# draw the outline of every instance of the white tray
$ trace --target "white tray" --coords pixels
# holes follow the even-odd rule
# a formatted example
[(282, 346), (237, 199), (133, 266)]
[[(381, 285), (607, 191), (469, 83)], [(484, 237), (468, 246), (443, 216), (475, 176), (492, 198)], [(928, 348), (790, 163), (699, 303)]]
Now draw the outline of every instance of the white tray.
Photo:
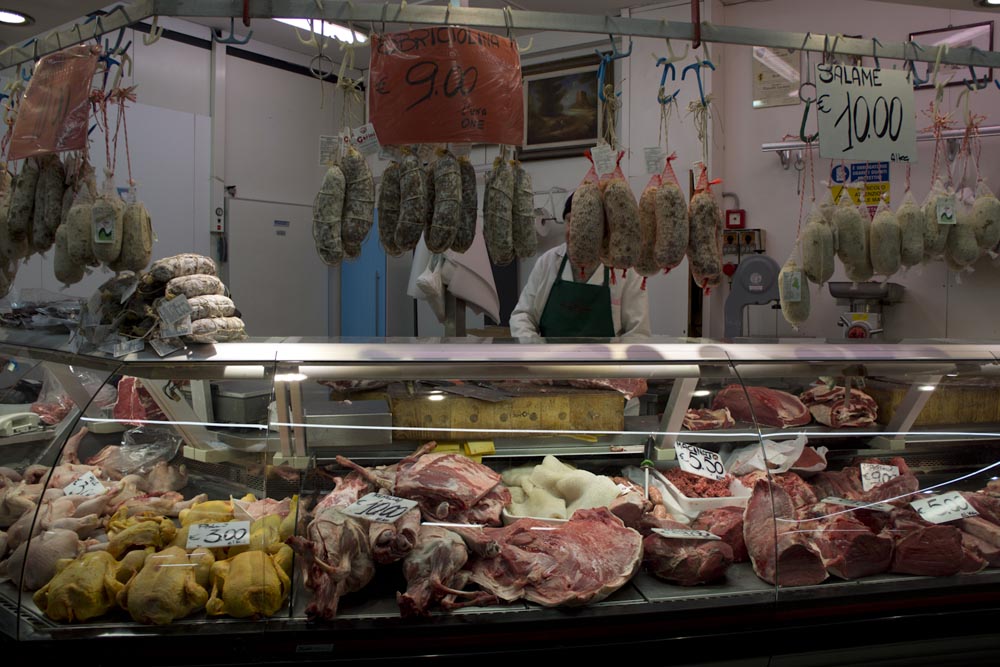
[[(733, 495), (728, 497), (699, 498), (691, 498), (686, 496), (671, 482), (657, 470), (652, 470), (650, 476), (661, 490), (666, 492), (664, 499), (666, 504), (668, 495), (678, 510), (689, 519), (693, 521), (703, 511), (725, 507), (745, 507), (752, 491), (742, 484), (737, 478), (733, 477), (729, 488)], [(673, 509), (668, 503), (668, 509)]]

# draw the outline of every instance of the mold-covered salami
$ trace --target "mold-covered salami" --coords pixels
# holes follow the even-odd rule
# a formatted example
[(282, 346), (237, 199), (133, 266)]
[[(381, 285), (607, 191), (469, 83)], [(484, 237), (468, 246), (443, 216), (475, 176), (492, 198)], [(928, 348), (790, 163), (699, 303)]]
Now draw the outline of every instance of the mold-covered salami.
[(524, 258), (533, 257), (537, 250), (537, 233), (534, 226), (534, 197), (531, 177), (519, 162), (512, 163), (514, 175), (514, 200), (512, 210), (512, 233), (514, 250), (516, 258)]
[(73, 261), (82, 266), (98, 266), (99, 263), (94, 254), (93, 245), (93, 206), (97, 192), (96, 183), (92, 168), (85, 164), (82, 171), (77, 194), (67, 216), (66, 225), (67, 229), (66, 240), (69, 256)]
[(190, 298), (205, 295), (224, 295), (226, 290), (225, 286), (218, 277), (205, 274), (184, 275), (173, 279), (167, 283), (165, 292), (167, 299), (182, 295)]
[(605, 217), (608, 230), (608, 250), (610, 266), (621, 269), (633, 268), (639, 259), (641, 235), (638, 204), (634, 194), (624, 178), (614, 177), (606, 184), (603, 194)]
[(217, 269), (213, 260), (205, 256), (193, 253), (183, 253), (174, 256), (158, 259), (151, 265), (147, 275), (151, 281), (165, 283), (177, 277), (192, 275), (217, 275)]
[(412, 250), (418, 243), (425, 227), (425, 219), (427, 203), (427, 195), (425, 174), (416, 155), (408, 151), (404, 151), (404, 156), (400, 166), (400, 185), (401, 199), (399, 219), (395, 237), (396, 245), (401, 252)]
[(38, 162), (33, 158), (26, 158), (22, 164), (20, 172), (15, 180), (11, 197), (8, 225), (10, 237), (13, 241), (20, 241), (26, 239), (30, 239), (32, 228), (36, 189), (40, 173)]
[(494, 162), (493, 175), (487, 187), (489, 196), (485, 203), (487, 207), (484, 211), (484, 236), (488, 253), (493, 263), (499, 266), (510, 264), (514, 258), (512, 219), (513, 212), (514, 182), (513, 172), (508, 161), (497, 157)]
[(425, 188), (427, 193), (426, 206), (423, 219), (425, 230), (431, 225), (433, 218), (436, 194), (435, 189), (434, 168), (434, 164), (429, 164), (424, 168)]
[(0, 171), (0, 260), (0, 264), (12, 264), (28, 256), (31, 252), (29, 239), (25, 237), (17, 241), (11, 239), (9, 231), (9, 214), (12, 191), (12, 178), (5, 166)]
[(236, 308), (234, 302), (229, 297), (218, 294), (211, 294), (189, 298), (188, 302), (191, 308), (191, 320), (195, 321), (208, 318), (227, 317), (232, 316), (236, 313)]
[(383, 172), (379, 188), (378, 211), (378, 227), (380, 242), (387, 254), (391, 256), (399, 256), (402, 252), (396, 244), (396, 229), (399, 222), (401, 197), (400, 190), (400, 166), (398, 162), (392, 161)]
[(573, 265), (583, 270), (594, 268), (599, 262), (605, 227), (604, 208), (599, 187), (596, 182), (584, 182), (573, 194), (570, 226), (567, 232), (567, 245), (569, 257)]
[(192, 322), (192, 333), (184, 337), (185, 341), (193, 343), (218, 343), (246, 339), (245, 325), (240, 317), (215, 317), (199, 319)]
[(709, 192), (700, 192), (693, 197), (690, 203), (690, 230), (687, 256), (691, 267), (691, 272), (696, 284), (704, 290), (720, 285), (722, 273), (721, 237), (722, 229), (722, 216), (718, 204)]
[(654, 251), (656, 264), (662, 269), (669, 270), (679, 265), (686, 255), (690, 229), (688, 203), (683, 193), (676, 183), (665, 180), (657, 191), (655, 202), (656, 224), (656, 237)]
[(145, 268), (149, 264), (152, 255), (153, 235), (150, 216), (144, 204), (136, 199), (134, 191), (130, 195), (131, 202), (127, 203), (123, 218), (122, 247), (119, 258), (110, 264), (111, 268), (116, 271), (122, 271), (126, 270), (138, 272)]
[(312, 228), (315, 245), (322, 261), (328, 265), (335, 266), (339, 263), (343, 255), (342, 232), (342, 223), (345, 206), (346, 182), (344, 173), (339, 165), (330, 165), (325, 173), (322, 185), (314, 200), (313, 209), (313, 224)]
[(35, 192), (33, 216), (32, 243), (36, 252), (44, 252), (51, 248), (55, 240), (55, 233), (61, 222), (63, 198), (65, 186), (65, 170), (61, 161), (57, 155), (47, 155), (39, 159), (39, 174)]
[(977, 195), (973, 205), (972, 214), (972, 219), (975, 229), (977, 242), (981, 250), (993, 251), (1000, 242), (1000, 202), (982, 180), (979, 184)]
[(69, 225), (61, 225), (57, 230), (55, 235), (53, 265), (55, 278), (65, 286), (74, 285), (84, 278), (85, 271), (85, 265), (73, 260), (69, 253), (68, 239)]
[(374, 180), (369, 167), (363, 155), (352, 145), (342, 160), (341, 167), (345, 180), (345, 194), (342, 219), (341, 236), (345, 245), (360, 246), (368, 236), (374, 220)]
[(475, 238), (478, 213), (478, 198), (475, 168), (469, 159), (464, 156), (459, 158), (462, 191), (460, 224), (452, 243), (451, 250), (460, 253), (466, 252), (472, 245)]
[(425, 236), (427, 247), (431, 252), (442, 253), (450, 249), (461, 220), (461, 172), (457, 158), (449, 152), (445, 151), (438, 158), (433, 166), (433, 183), (434, 193), (433, 212)]

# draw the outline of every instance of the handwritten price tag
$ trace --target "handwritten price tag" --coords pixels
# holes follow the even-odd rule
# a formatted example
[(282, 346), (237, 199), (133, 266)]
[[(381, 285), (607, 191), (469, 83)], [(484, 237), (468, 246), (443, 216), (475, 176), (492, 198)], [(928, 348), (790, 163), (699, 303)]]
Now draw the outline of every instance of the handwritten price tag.
[(599, 145), (591, 148), (591, 155), (597, 175), (600, 176), (614, 172), (616, 167), (617, 154), (611, 147), (604, 145)]
[(346, 514), (383, 523), (392, 523), (416, 506), (418, 502), (388, 495), (382, 495), (375, 493), (369, 493), (342, 511)]
[(198, 523), (190, 525), (186, 548), (190, 549), (198, 547), (226, 547), (250, 544), (250, 521), (233, 521), (218, 523)]
[(859, 509), (866, 509), (883, 512), (891, 512), (894, 508), (893, 506), (885, 503), (870, 503), (845, 499), (837, 497), (826, 497), (819, 502)]
[(670, 539), (687, 539), (710, 540), (722, 540), (719, 536), (707, 531), (688, 529), (671, 529), (653, 528), (652, 531), (661, 536)]
[(63, 490), (64, 494), (70, 496), (85, 496), (90, 497), (104, 494), (107, 490), (96, 476), (92, 472), (88, 472), (83, 475), (68, 485)]
[(186, 296), (182, 295), (178, 295), (172, 299), (161, 302), (157, 309), (162, 321), (169, 324), (175, 323), (193, 312)]
[(862, 485), (865, 492), (875, 487), (885, 483), (899, 476), (899, 469), (897, 466), (863, 463), (860, 465), (862, 478)]
[(643, 149), (646, 168), (646, 173), (652, 175), (661, 173), (664, 169), (666, 157), (666, 153), (665, 148), (658, 146), (646, 147)]
[(683, 443), (676, 443), (675, 450), (677, 459), (682, 470), (704, 477), (715, 480), (725, 479), (726, 473), (720, 456), (714, 452)]
[(904, 162), (916, 162), (916, 141), (913, 87), (906, 79), (906, 71), (835, 64), (818, 64), (816, 68), (817, 108), (821, 157), (835, 159)]
[(524, 102), (520, 61), (516, 42), (492, 33), (452, 25), (418, 29), (388, 34), (371, 35), (370, 84), (368, 94), (370, 118), (383, 144), (392, 145), (445, 142), (520, 145), (524, 143)]
[(938, 524), (975, 516), (979, 514), (958, 491), (954, 491), (910, 502), (911, 507), (918, 512), (923, 519), (932, 523)]

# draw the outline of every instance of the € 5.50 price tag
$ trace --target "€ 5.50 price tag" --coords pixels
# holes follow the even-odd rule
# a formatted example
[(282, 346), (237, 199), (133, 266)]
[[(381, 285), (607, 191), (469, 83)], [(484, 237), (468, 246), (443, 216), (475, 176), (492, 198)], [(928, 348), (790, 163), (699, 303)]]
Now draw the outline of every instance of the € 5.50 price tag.
[(226, 547), (250, 544), (250, 521), (233, 521), (231, 522), (209, 523), (197, 523), (190, 526), (186, 545), (188, 549), (199, 547)]
[(726, 473), (721, 458), (717, 453), (684, 443), (676, 443), (675, 450), (677, 459), (682, 470), (704, 477), (715, 480), (725, 479)]
[(418, 502), (389, 495), (370, 493), (361, 498), (353, 504), (342, 510), (345, 514), (382, 523), (393, 523), (407, 512), (417, 506)]

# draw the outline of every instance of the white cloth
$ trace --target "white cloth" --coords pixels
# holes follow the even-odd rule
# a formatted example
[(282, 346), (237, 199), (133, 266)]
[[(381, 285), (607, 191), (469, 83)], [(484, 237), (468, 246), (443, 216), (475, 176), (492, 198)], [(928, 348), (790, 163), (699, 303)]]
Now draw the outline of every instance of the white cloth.
[[(545, 252), (537, 259), (510, 317), (511, 337), (520, 338), (540, 337), (539, 323), (562, 260), (567, 253), (567, 245), (563, 243)], [(641, 289), (642, 276), (630, 269), (624, 279), (617, 270), (614, 281), (609, 278), (612, 316), (616, 337), (633, 335), (650, 336), (650, 329), (647, 292)], [(604, 265), (599, 265), (587, 282), (592, 285), (602, 285), (604, 277)], [(562, 278), (569, 281), (573, 280), (571, 263), (567, 262)]]

